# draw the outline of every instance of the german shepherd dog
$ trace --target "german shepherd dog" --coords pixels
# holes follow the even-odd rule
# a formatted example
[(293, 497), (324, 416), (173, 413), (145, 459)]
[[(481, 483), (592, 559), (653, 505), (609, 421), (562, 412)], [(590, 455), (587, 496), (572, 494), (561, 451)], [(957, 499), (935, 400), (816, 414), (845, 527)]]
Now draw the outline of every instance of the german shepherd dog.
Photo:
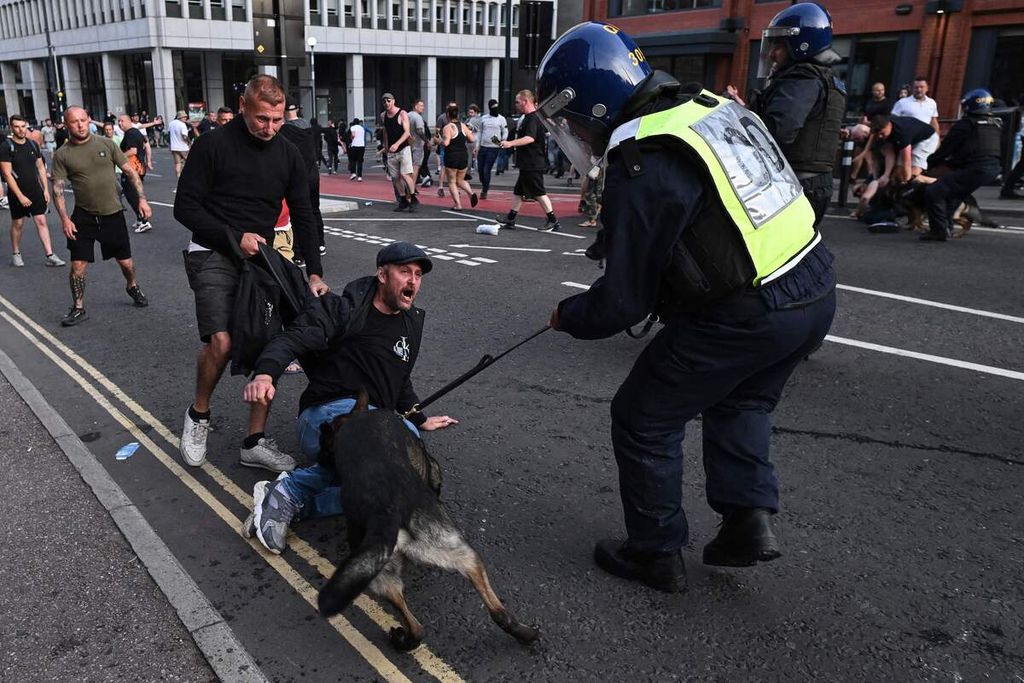
[(321, 615), (328, 617), (345, 610), (364, 589), (390, 602), (399, 612), (402, 626), (390, 629), (390, 641), (398, 650), (408, 651), (416, 648), (423, 638), (423, 625), (412, 615), (404, 598), (401, 572), (406, 559), (461, 573), (480, 594), (493, 621), (523, 644), (533, 643), (540, 635), (537, 628), (523, 625), (508, 613), (490, 585), (483, 561), (463, 537), (439, 501), (440, 469), (396, 413), (384, 410), (367, 411), (367, 396), (361, 392), (353, 411), (321, 426), (321, 464), (336, 469), (340, 483), (342, 507), (346, 518), (349, 553), (319, 594), (318, 605)]
[[(922, 233), (930, 230), (923, 224), (927, 216), (927, 201), (925, 197), (926, 183), (909, 183), (898, 188), (893, 188), (892, 194), (894, 209), (907, 218), (907, 229)], [(962, 238), (968, 233), (974, 223), (987, 227), (997, 228), (1002, 227), (997, 222), (990, 219), (983, 213), (973, 195), (967, 195), (954, 212), (952, 219), (954, 226), (953, 238)]]

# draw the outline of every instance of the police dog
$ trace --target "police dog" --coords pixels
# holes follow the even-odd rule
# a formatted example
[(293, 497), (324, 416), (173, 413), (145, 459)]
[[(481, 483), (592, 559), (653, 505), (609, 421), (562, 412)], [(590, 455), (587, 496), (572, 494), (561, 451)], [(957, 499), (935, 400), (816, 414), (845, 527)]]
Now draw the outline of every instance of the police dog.
[(390, 642), (401, 651), (414, 650), (422, 641), (423, 627), (410, 611), (404, 597), (401, 573), (406, 559), (461, 573), (481, 595), (493, 621), (523, 644), (533, 643), (540, 635), (538, 629), (519, 623), (505, 608), (491, 587), (482, 559), (465, 540), (439, 501), (440, 474), (435, 462), (398, 416), (388, 410), (367, 410), (366, 393), (361, 393), (351, 414), (340, 416), (321, 428), (321, 464), (336, 469), (340, 483), (342, 507), (346, 518), (349, 553), (319, 594), (318, 605), (321, 615), (328, 617), (345, 610), (364, 589), (390, 602), (399, 612), (402, 626), (390, 630)]

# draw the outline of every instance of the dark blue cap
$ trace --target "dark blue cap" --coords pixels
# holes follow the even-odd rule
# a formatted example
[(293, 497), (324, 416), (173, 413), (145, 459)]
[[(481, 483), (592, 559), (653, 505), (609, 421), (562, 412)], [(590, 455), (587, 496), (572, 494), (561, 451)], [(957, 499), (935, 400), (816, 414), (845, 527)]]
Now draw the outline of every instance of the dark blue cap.
[(378, 252), (376, 260), (377, 267), (392, 264), (404, 264), (414, 262), (418, 262), (421, 266), (423, 274), (429, 273), (432, 268), (432, 262), (426, 253), (420, 248), (408, 242), (395, 242), (385, 247)]

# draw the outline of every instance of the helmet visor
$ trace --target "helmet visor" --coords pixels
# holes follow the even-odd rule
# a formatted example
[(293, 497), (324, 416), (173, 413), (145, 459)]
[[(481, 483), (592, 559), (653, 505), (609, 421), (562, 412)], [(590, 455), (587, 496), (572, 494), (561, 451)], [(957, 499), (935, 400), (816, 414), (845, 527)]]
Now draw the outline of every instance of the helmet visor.
[(787, 51), (788, 49), (785, 39), (791, 37), (799, 35), (800, 29), (796, 27), (775, 26), (764, 29), (762, 35), (757, 78), (762, 79), (769, 78), (776, 67), (776, 62), (772, 58), (772, 54), (778, 46)]
[(582, 175), (594, 178), (598, 175), (601, 156), (589, 141), (572, 130), (571, 124), (561, 113), (575, 98), (575, 93), (570, 87), (558, 92), (554, 93), (538, 106), (537, 114), (554, 142), (566, 156), (574, 168)]
[(593, 148), (591, 144), (573, 132), (571, 125), (564, 117), (550, 118), (540, 114), (541, 120), (550, 135), (552, 140), (566, 156), (572, 165), (580, 174), (595, 179), (599, 173), (601, 157)]

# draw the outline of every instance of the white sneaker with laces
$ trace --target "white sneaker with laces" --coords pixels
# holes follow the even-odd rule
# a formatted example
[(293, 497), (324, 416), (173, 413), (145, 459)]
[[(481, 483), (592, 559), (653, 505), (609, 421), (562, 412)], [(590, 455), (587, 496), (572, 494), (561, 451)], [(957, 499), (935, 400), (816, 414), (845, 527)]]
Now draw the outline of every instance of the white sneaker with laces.
[(150, 231), (153, 227), (149, 221), (144, 221), (136, 224), (134, 231), (136, 233), (144, 233)]
[(296, 462), (291, 456), (280, 451), (274, 439), (263, 436), (253, 448), (240, 448), (240, 464), (249, 467), (262, 468), (278, 473), (292, 471), (296, 466)]
[(13, 253), (11, 258), (11, 262), (12, 266), (17, 267), (24, 267), (24, 261), (22, 255), (19, 253)]
[(45, 257), (45, 265), (49, 267), (58, 267), (66, 265), (66, 262), (61, 259), (54, 254), (49, 254), (51, 255)]
[(188, 410), (186, 410), (182, 435), (180, 441), (179, 451), (188, 465), (195, 467), (199, 467), (206, 461), (207, 439), (210, 428), (210, 420), (192, 420)]

